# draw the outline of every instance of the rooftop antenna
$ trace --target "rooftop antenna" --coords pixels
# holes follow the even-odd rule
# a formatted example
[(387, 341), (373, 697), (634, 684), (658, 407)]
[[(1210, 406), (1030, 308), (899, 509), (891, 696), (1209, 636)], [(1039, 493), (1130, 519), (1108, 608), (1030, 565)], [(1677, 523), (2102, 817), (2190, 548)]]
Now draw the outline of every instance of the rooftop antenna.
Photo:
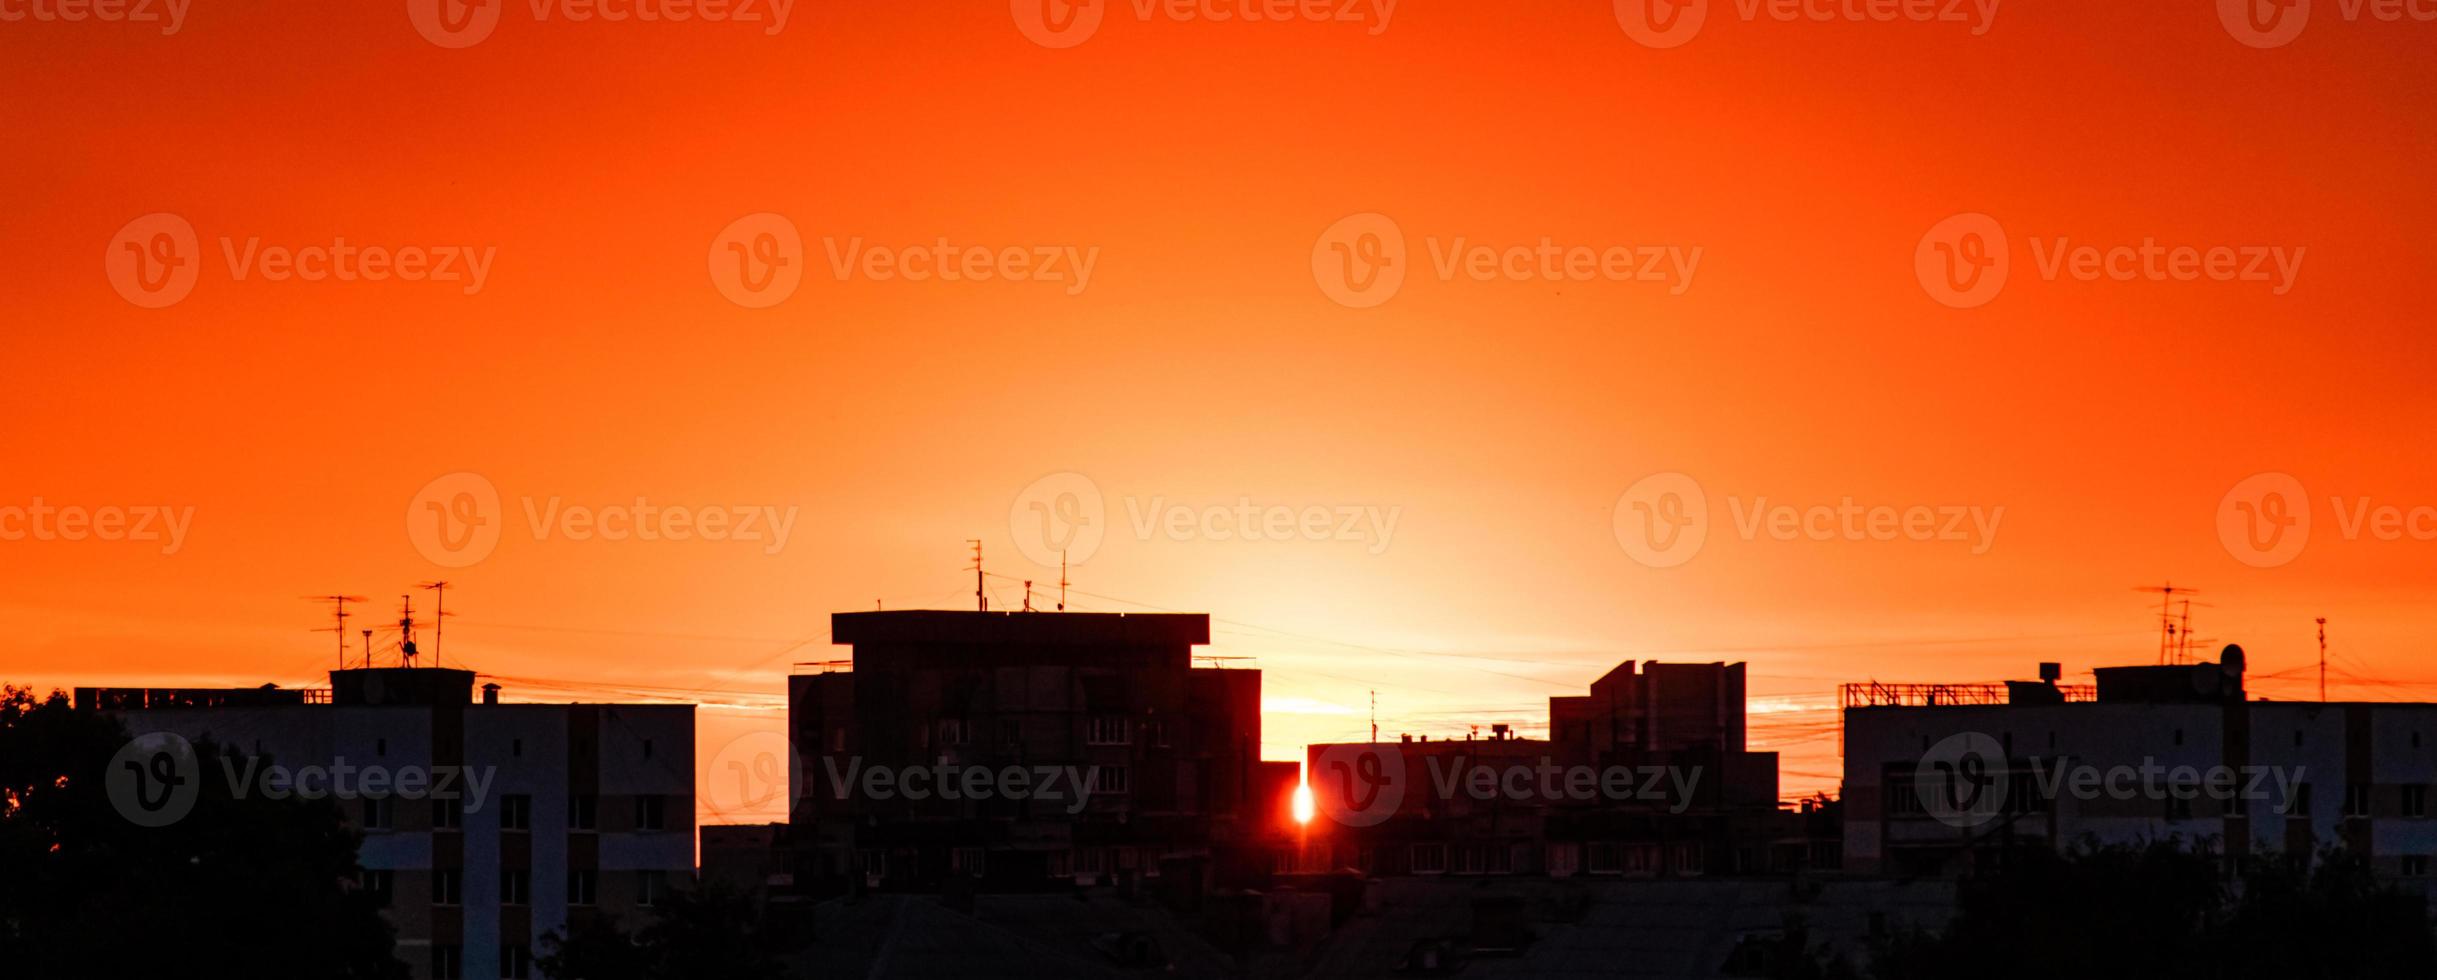
[(333, 595), (311, 596), (303, 597), (310, 601), (328, 602), (333, 604), (334, 627), (312, 630), (317, 632), (324, 631), (334, 632), (337, 642), (338, 664), (340, 669), (345, 669), (344, 636), (346, 629), (345, 620), (351, 616), (345, 609), (347, 603), (369, 601), (364, 597), (358, 595)]
[[(416, 666), (415, 662), (418, 651), (414, 638), (414, 620), (412, 615), (411, 594), (401, 595), (403, 605), (400, 622), (402, 632), (400, 666), (411, 668)], [(366, 666), (370, 667), (370, 659), (368, 655)]]
[(444, 603), (445, 590), (450, 583), (443, 580), (420, 583), (420, 588), (435, 591), (435, 639), (433, 651), (436, 665), (440, 663), (440, 652), (444, 634), (446, 613)]
[(1032, 598), (1033, 580), (1024, 580), (1024, 594), (1022, 607), (1022, 611), (1028, 613), (1033, 611), (1032, 604)]
[(1378, 727), (1376, 719), (1377, 699), (1376, 689), (1369, 692), (1370, 698), (1370, 719), (1371, 743), (1378, 743)]
[(984, 581), (982, 540), (976, 539), (967, 539), (973, 550), (975, 564), (972, 569), (976, 574), (976, 594), (979, 611), (988, 612), (988, 600), (985, 591)]
[(372, 655), (372, 636), (374, 631), (370, 629), (362, 629), (361, 633), (363, 641), (363, 650), (366, 664), (369, 668)]
[(2327, 661), (2326, 646), (2326, 632), (2325, 627), (2328, 620), (2324, 617), (2317, 617), (2316, 622), (2318, 628), (2319, 664), (2319, 690), (2320, 698), (2323, 703), (2327, 701), (2326, 682), (2326, 665)]
[(1061, 574), (1059, 582), (1059, 597), (1056, 609), (1061, 612), (1065, 611), (1068, 580), (1067, 570), (1068, 566), (1066, 551), (1062, 549), (1060, 554), (1061, 564), (1060, 568)]
[(2173, 596), (2178, 593), (2196, 594), (2201, 590), (2191, 587), (2175, 587), (2171, 582), (2162, 586), (2152, 587), (2136, 587), (2135, 591), (2162, 594), (2161, 615), (2161, 634), (2158, 663), (2163, 664), (2169, 663), (2175, 631), (2172, 604)]

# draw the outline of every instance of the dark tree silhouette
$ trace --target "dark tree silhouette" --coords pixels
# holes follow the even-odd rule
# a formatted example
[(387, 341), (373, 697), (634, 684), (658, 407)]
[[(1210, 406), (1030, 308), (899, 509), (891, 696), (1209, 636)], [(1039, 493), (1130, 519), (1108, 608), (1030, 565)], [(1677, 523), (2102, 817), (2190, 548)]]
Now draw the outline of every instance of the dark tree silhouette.
[(544, 974), (557, 980), (689, 980), (708, 976), (730, 980), (768, 980), (782, 973), (757, 924), (761, 919), (751, 897), (707, 881), (695, 887), (670, 890), (636, 931), (630, 934), (606, 916), (585, 916), (544, 937), (545, 952), (536, 962)]
[(1901, 934), (1874, 950), (1873, 974), (1883, 980), (1920, 980), (2138, 976), (2158, 980), (2250, 978), (2298, 980), (2437, 976), (2437, 941), (2421, 898), (2377, 885), (2363, 861), (2339, 851), (2255, 859), (2229, 881), (2218, 855), (2188, 849), (2176, 841), (2139, 846), (2080, 845), (2061, 853), (2041, 847), (2023, 847), (1994, 862), (1999, 866), (1960, 883), (1957, 915), (1943, 932)]
[[(8, 977), (25, 979), (239, 975), (254, 978), (404, 978), (407, 969), (393, 957), (394, 936), (372, 895), (355, 890), (357, 838), (329, 802), (233, 797), (225, 779), (201, 778), (194, 809), (169, 827), (143, 828), (120, 816), (105, 789), (106, 767), (130, 737), (112, 716), (73, 709), (58, 691), (38, 702), (27, 689), (0, 688), (0, 960)], [(200, 774), (210, 777), (222, 772), (218, 746), (196, 745)]]

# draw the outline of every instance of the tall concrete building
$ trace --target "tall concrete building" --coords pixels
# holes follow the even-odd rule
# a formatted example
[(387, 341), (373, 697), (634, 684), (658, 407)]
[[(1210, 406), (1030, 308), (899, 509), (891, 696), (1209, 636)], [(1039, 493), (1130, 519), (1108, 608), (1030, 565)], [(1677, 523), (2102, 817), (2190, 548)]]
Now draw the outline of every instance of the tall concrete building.
[[(420, 979), (539, 977), (532, 964), (541, 937), (581, 916), (632, 914), (690, 878), (694, 863), (694, 706), (654, 704), (502, 704), (492, 684), (476, 704), (471, 671), (427, 668), (371, 668), (334, 671), (329, 691), (79, 688), (77, 705), (120, 715), (131, 733), (168, 732), (193, 740), (210, 738), (263, 774), (317, 767), (325, 778), (379, 768), (386, 793), (363, 781), (352, 791), (332, 781), (325, 790), (364, 837), (359, 852), (365, 887), (383, 895), (398, 935), (398, 955)], [(412, 771), (421, 790), (409, 792), (398, 775)], [(301, 781), (276, 792), (309, 791)]]
[(2427, 882), (2437, 837), (2428, 797), (2437, 779), (2437, 704), (2280, 702), (2247, 698), (2242, 650), (2230, 646), (2217, 663), (2099, 668), (2094, 686), (2060, 686), (2055, 665), (2044, 665), (2042, 681), (2003, 684), (1848, 685), (1845, 690), (1845, 835), (1848, 864), (1858, 872), (1935, 875), (1962, 871), (1981, 848), (2003, 841), (2064, 845), (2087, 837), (2114, 844), (2175, 838), (2212, 847), (2230, 859), (2271, 852), (2309, 853), (2334, 844), (2368, 857), (2374, 872), (2397, 882)]
[(1260, 671), (1195, 667), (1193, 648), (1210, 640), (1207, 615), (904, 611), (834, 614), (832, 641), (853, 647), (852, 669), (793, 676), (789, 688), (789, 728), (801, 759), (792, 818), (796, 882), (809, 889), (852, 887), (929, 891), (961, 878), (991, 890), (1017, 891), (1160, 875), (1171, 867), (1223, 865), (1281, 832), (1295, 764), (1261, 762)]

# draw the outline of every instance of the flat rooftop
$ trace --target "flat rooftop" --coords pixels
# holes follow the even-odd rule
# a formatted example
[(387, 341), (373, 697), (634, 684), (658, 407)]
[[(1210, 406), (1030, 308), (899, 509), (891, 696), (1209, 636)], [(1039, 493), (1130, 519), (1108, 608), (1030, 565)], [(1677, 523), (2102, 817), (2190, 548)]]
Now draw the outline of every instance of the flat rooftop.
[(1090, 647), (1180, 647), (1210, 643), (1210, 616), (1202, 613), (1143, 613), (1005, 612), (910, 610), (833, 613), (832, 644), (885, 646), (896, 645)]

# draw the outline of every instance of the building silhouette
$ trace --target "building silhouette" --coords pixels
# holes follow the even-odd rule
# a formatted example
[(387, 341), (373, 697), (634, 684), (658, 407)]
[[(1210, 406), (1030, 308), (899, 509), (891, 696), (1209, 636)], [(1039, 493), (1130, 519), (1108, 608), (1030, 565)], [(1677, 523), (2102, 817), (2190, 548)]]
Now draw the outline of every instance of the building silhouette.
[(532, 966), (540, 937), (585, 915), (625, 916), (651, 907), (668, 888), (690, 882), (694, 866), (694, 710), (691, 704), (499, 704), (497, 685), (487, 685), (476, 703), (471, 670), (396, 667), (336, 670), (328, 690), (145, 688), (78, 688), (77, 706), (117, 714), (134, 734), (169, 731), (192, 740), (214, 739), (234, 756), (293, 770), (310, 767), (457, 772), (451, 791), (427, 776), (421, 795), (398, 789), (331, 794), (344, 817), (361, 832), (362, 886), (382, 895), (398, 936), (398, 956), (419, 979), (539, 976)]
[(813, 892), (847, 889), (938, 890), (954, 880), (997, 892), (1187, 876), (1194, 888), (1240, 867), (1262, 864), (1283, 836), (1296, 765), (1261, 762), (1261, 672), (1195, 666), (1193, 648), (1210, 640), (1207, 615), (930, 611), (835, 613), (832, 640), (853, 649), (852, 669), (792, 676), (789, 685), (789, 726), (801, 760), (789, 834), (795, 883)]

